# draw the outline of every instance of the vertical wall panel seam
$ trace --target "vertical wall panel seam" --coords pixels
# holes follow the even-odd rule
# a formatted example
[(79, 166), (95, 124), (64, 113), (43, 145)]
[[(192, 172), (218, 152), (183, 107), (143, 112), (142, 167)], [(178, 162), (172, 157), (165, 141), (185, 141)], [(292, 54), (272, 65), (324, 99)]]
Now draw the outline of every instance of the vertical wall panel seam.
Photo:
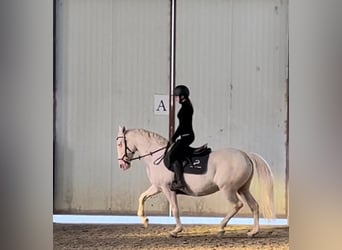
[[(110, 172), (109, 193), (110, 197), (109, 198), (110, 202), (109, 206), (110, 210), (112, 210), (112, 206), (113, 192), (112, 188), (113, 186), (113, 165), (114, 161), (113, 157), (114, 151), (116, 145), (116, 141), (113, 142), (114, 138), (111, 138), (110, 149), (110, 159), (111, 157), (110, 165)], [(113, 70), (111, 70), (110, 77), (110, 91), (111, 95), (110, 98), (110, 109), (111, 121), (111, 125), (110, 127), (111, 131), (110, 135), (114, 137), (114, 134), (112, 134), (114, 127), (112, 116), (113, 116), (113, 107), (112, 109), (114, 93), (113, 92)], [(114, 65), (114, 58), (113, 41), (114, 37), (113, 33), (114, 19), (113, 20), (114, 6), (113, 1), (111, 1), (111, 29), (111, 64), (110, 68), (113, 69)]]
[(229, 112), (227, 117), (228, 121), (227, 123), (229, 132), (227, 140), (228, 145), (232, 144), (231, 143), (232, 125), (232, 115), (231, 111), (233, 110), (233, 102), (234, 84), (233, 80), (234, 66), (233, 60), (234, 46), (234, 0), (231, 0), (231, 44), (230, 63), (230, 68), (231, 66), (230, 73), (230, 83), (228, 87), (229, 93), (229, 99), (230, 97), (229, 104)]

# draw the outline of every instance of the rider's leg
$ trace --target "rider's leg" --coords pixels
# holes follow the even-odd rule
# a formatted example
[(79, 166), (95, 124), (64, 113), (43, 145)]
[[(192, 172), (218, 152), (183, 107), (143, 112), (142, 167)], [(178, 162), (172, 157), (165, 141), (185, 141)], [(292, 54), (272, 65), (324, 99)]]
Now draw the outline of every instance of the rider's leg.
[(185, 182), (183, 176), (183, 171), (181, 163), (177, 160), (175, 160), (172, 165), (175, 175), (175, 182), (172, 183), (171, 190), (174, 191), (178, 189), (181, 189), (185, 187)]

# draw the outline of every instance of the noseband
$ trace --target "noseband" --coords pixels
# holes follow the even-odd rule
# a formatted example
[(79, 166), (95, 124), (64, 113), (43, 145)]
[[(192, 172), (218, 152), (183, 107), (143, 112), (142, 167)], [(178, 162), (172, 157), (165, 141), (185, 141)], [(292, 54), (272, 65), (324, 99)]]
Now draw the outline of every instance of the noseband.
[[(129, 158), (128, 156), (128, 152), (132, 153), (133, 156), (135, 152), (136, 151), (132, 151), (127, 145), (127, 141), (125, 135), (121, 136), (119, 136), (115, 139), (117, 140), (121, 138), (125, 139), (124, 140), (125, 153), (124, 154), (121, 158), (118, 158), (118, 160), (122, 160), (123, 161), (127, 164), (130, 165), (130, 162), (135, 159), (135, 158), (129, 159)], [(130, 160), (126, 160), (125, 160), (125, 157)]]
[[(151, 152), (141, 156), (134, 157), (130, 159), (129, 160), (128, 154), (128, 152), (132, 153), (133, 156), (135, 152), (136, 151), (132, 151), (127, 145), (127, 142), (125, 134), (123, 136), (119, 136), (115, 139), (117, 140), (121, 138), (125, 139), (124, 140), (125, 151), (124, 155), (120, 158), (117, 159), (123, 161), (127, 164), (130, 165), (131, 161), (138, 159), (140, 160), (140, 159), (145, 157), (148, 156), (152, 156), (153, 154), (165, 149), (165, 153), (170, 145), (168, 143), (168, 145)], [(160, 160), (164, 158), (165, 154), (164, 152), (164, 155), (158, 159), (153, 163), (158, 164), (159, 164)], [(125, 156), (128, 159), (128, 160), (125, 160)]]

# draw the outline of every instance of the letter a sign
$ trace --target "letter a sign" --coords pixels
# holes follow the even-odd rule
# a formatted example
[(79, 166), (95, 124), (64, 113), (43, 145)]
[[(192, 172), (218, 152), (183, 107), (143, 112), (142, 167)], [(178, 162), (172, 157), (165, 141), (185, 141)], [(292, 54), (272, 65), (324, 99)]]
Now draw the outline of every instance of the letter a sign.
[(157, 115), (168, 115), (169, 113), (169, 96), (167, 95), (154, 95), (154, 114)]

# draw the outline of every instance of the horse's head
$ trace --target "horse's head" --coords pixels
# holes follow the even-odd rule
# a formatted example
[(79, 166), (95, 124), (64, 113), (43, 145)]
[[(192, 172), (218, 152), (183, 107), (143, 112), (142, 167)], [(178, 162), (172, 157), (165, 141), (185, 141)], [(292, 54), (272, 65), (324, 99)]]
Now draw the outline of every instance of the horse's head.
[(119, 126), (119, 129), (117, 139), (116, 137), (117, 142), (117, 146), (118, 162), (121, 169), (126, 170), (130, 167), (131, 161), (136, 150), (137, 150), (135, 145), (131, 144), (127, 137), (127, 131), (123, 125), (123, 127)]

